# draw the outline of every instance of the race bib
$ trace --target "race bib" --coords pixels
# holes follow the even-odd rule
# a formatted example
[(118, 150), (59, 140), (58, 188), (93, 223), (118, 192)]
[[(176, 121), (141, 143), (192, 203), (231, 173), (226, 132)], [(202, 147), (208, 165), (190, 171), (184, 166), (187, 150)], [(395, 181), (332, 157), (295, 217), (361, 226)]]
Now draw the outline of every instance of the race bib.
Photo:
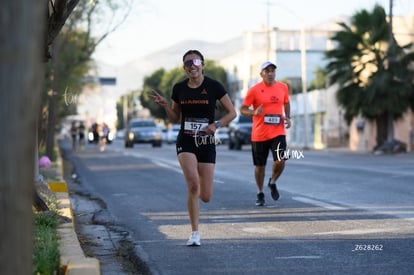
[(264, 123), (270, 125), (279, 125), (281, 124), (282, 116), (280, 115), (270, 114), (266, 114), (264, 117)]
[(208, 118), (185, 118), (184, 127), (184, 134), (189, 135), (195, 136), (196, 135), (204, 134), (204, 129), (208, 126), (209, 122)]

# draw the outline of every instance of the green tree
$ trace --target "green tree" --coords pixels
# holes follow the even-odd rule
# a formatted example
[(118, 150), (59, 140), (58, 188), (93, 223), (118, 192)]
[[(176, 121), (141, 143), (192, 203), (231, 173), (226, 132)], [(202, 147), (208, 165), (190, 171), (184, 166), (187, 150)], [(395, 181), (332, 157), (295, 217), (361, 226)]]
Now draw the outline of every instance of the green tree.
[(59, 124), (61, 119), (67, 115), (76, 113), (76, 99), (85, 83), (84, 82), (85, 77), (93, 65), (89, 60), (91, 55), (84, 49), (92, 46), (86, 44), (94, 44), (93, 39), (86, 38), (87, 34), (81, 30), (71, 30), (64, 28), (55, 40), (52, 49), (52, 62), (49, 62), (46, 67), (46, 77), (43, 100), (43, 106), (48, 109), (47, 121), (42, 121), (48, 126), (42, 127), (47, 129), (45, 135), (40, 137), (40, 141), (46, 140), (46, 155), (52, 159), (53, 155), (55, 125)]
[(125, 95), (121, 96), (116, 105), (117, 113), (117, 129), (123, 129), (127, 127), (127, 124), (129, 120), (133, 117), (134, 104), (133, 99), (134, 101), (134, 92), (130, 92), (132, 93), (123, 94)]
[(308, 90), (312, 90), (325, 88), (327, 83), (328, 83), (328, 75), (326, 71), (322, 68), (321, 67), (317, 67), (314, 72), (315, 75), (315, 79), (312, 80), (309, 86)]
[(160, 68), (153, 73), (149, 76), (145, 77), (143, 85), (142, 92), (140, 95), (140, 101), (143, 106), (144, 107), (149, 109), (152, 116), (159, 118), (163, 118), (165, 115), (163, 108), (159, 108), (159, 106), (148, 97), (152, 92), (152, 90), (155, 90), (169, 100), (167, 93), (161, 86), (162, 79), (163, 79), (166, 73), (165, 68)]
[[(342, 29), (335, 34), (332, 39), (336, 44), (335, 48), (327, 52), (326, 56), (329, 61), (326, 69), (329, 73), (330, 83), (339, 83), (337, 98), (339, 105), (345, 108), (344, 117), (349, 124), (353, 118), (360, 116), (369, 120), (376, 121), (377, 129), (377, 147), (383, 145), (387, 140), (387, 129), (393, 125), (387, 120), (390, 116), (395, 120), (400, 118), (408, 110), (413, 107), (414, 96), (413, 91), (413, 70), (410, 66), (414, 60), (413, 53), (406, 53), (412, 45), (400, 46), (395, 42), (394, 37), (390, 37), (390, 27), (384, 9), (377, 4), (371, 12), (364, 10), (356, 13), (352, 18), (349, 26), (343, 22), (339, 24)], [(392, 40), (393, 47), (389, 47)]]
[[(52, 62), (48, 67), (46, 79), (46, 84), (43, 109), (47, 109), (47, 121), (43, 121), (46, 125), (40, 125), (39, 129), (46, 129), (44, 135), (40, 136), (40, 140), (46, 139), (46, 154), (49, 158), (53, 157), (55, 127), (65, 115), (74, 114), (76, 111), (76, 101), (68, 103), (68, 97), (75, 98), (82, 90), (83, 83), (88, 71), (94, 66), (91, 61), (91, 57), (97, 47), (106, 37), (117, 29), (126, 19), (130, 11), (132, 0), (104, 0), (100, 1), (82, 0), (78, 0), (70, 16), (64, 24), (59, 24), (59, 28), (60, 34), (58, 35), (53, 32), (53, 36), (48, 37), (47, 44), (52, 46)], [(60, 15), (65, 9), (66, 1), (55, 1), (51, 9), (55, 11), (56, 18), (65, 17)]]
[(222, 83), (227, 91), (229, 90), (227, 78), (227, 75), (225, 69), (222, 67), (217, 65), (215, 61), (210, 60), (206, 60), (205, 65), (205, 75), (217, 80), (218, 81)]
[(133, 0), (79, 0), (79, 2), (66, 23), (65, 28), (70, 31), (75, 31), (80, 30), (84, 33), (83, 37), (84, 41), (82, 49), (84, 52), (84, 59), (78, 61), (84, 62), (89, 61), (97, 46), (107, 37), (121, 26), (125, 21), (130, 13)]
[[(6, 119), (3, 130), (5, 134), (0, 137), (1, 142), (0, 157), (2, 165), (0, 176), (0, 211), (2, 218), (0, 225), (0, 274), (32, 274), (33, 226), (33, 202), (35, 159), (37, 158), (35, 151), (36, 146), (35, 139), (37, 116), (41, 102), (44, 62), (49, 55), (48, 46), (64, 24), (66, 19), (76, 4), (77, 0), (39, 2), (19, 0), (4, 0), (2, 4), (2, 14), (11, 16), (2, 16), (0, 38), (2, 42), (0, 48), (0, 55), (2, 56), (0, 80), (1, 93), (0, 98), (0, 109), (1, 117)], [(46, 9), (52, 3), (56, 5), (52, 13)]]

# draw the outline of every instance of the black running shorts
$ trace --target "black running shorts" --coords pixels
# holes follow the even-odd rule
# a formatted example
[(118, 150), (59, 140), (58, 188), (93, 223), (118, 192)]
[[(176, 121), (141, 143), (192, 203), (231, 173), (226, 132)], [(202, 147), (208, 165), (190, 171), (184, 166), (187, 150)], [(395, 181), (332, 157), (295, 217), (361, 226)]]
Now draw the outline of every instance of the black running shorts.
[(203, 163), (215, 163), (216, 159), (216, 150), (215, 139), (214, 135), (212, 136), (202, 136), (194, 137), (190, 135), (179, 134), (177, 138), (176, 149), (177, 155), (183, 152), (187, 152), (195, 154), (198, 162)]
[(289, 158), (284, 154), (287, 148), (286, 137), (285, 135), (281, 135), (269, 140), (261, 142), (252, 142), (252, 150), (253, 162), (255, 166), (265, 166), (267, 161), (269, 150), (271, 150), (273, 157), (273, 161), (280, 160), (285, 160)]

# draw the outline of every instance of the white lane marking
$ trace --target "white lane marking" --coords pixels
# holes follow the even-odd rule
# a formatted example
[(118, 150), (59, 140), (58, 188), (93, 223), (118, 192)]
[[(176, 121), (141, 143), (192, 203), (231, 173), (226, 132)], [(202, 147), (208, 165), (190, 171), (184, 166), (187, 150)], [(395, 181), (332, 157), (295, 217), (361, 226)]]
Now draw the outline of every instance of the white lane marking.
[(302, 255), (304, 256), (287, 256), (275, 257), (275, 259), (320, 259), (323, 257), (319, 256), (308, 256)]
[(157, 165), (158, 165), (165, 168), (172, 170), (180, 174), (182, 174), (182, 171), (178, 164), (176, 163), (169, 162), (158, 159), (151, 159), (151, 161)]
[(398, 228), (388, 228), (382, 229), (378, 228), (374, 228), (372, 229), (356, 229), (337, 231), (331, 231), (314, 233), (314, 235), (354, 235), (373, 234), (378, 233), (397, 232), (398, 230)]
[(292, 197), (292, 199), (298, 201), (302, 202), (307, 203), (325, 208), (332, 210), (344, 210), (348, 208), (346, 208), (332, 204), (317, 200), (298, 196), (299, 197)]
[[(171, 170), (176, 172), (180, 174), (183, 174), (182, 170), (177, 160), (171, 161), (167, 161), (163, 159), (156, 157), (146, 155), (144, 156), (143, 154), (135, 152), (126, 152), (123, 150), (117, 150), (125, 155), (141, 158), (146, 158), (150, 159), (153, 163), (157, 165)], [(215, 183), (222, 184), (225, 182), (223, 181), (215, 178), (214, 181)]]

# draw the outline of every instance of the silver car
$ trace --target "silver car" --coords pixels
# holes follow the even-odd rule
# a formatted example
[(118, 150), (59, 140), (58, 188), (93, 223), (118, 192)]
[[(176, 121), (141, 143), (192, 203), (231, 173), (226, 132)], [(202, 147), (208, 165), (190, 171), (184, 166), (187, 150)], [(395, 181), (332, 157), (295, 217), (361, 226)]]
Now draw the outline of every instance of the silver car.
[(175, 124), (170, 128), (166, 128), (164, 137), (164, 141), (168, 143), (169, 144), (176, 143), (177, 139), (177, 137), (179, 133), (181, 126), (180, 124)]
[(162, 143), (162, 134), (161, 129), (157, 126), (153, 120), (149, 119), (132, 119), (129, 124), (125, 132), (125, 148), (132, 148), (135, 143), (151, 143), (153, 147), (161, 147)]

